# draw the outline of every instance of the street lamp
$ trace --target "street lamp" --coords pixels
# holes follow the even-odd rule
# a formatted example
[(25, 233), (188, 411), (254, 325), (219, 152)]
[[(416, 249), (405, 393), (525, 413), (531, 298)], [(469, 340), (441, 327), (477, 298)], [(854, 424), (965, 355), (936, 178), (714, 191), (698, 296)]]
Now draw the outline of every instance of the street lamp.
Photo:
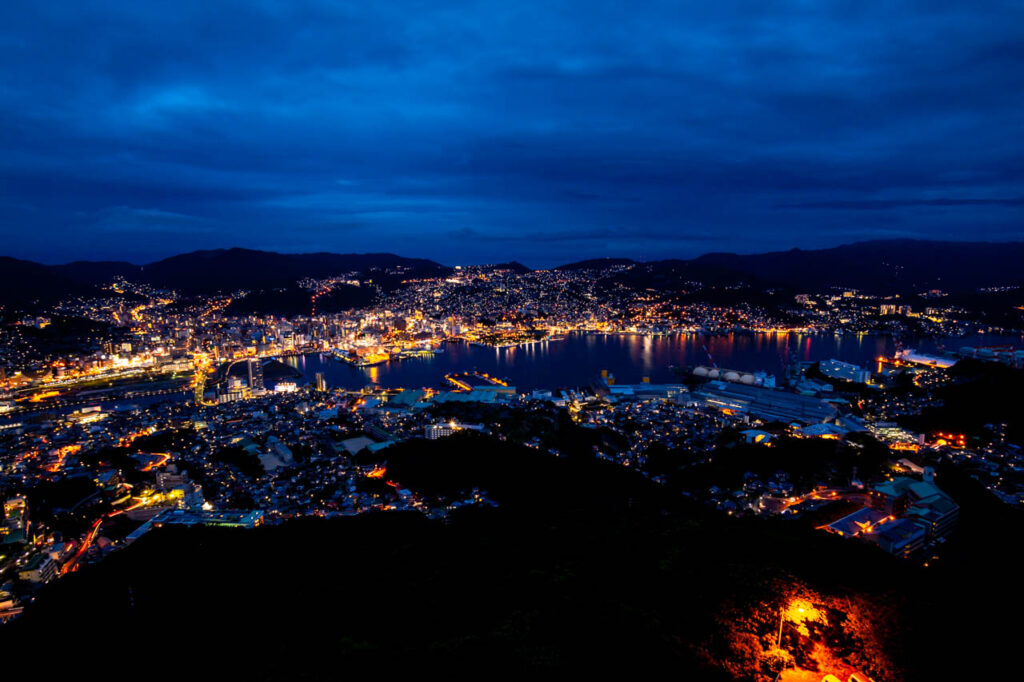
[[(776, 650), (782, 651), (781, 641), (784, 623), (786, 622), (786, 617), (787, 611), (794, 609), (798, 617), (801, 617), (806, 611), (805, 607), (799, 604), (795, 606), (791, 603), (788, 607), (784, 605), (785, 606), (780, 607), (780, 619), (776, 646)], [(774, 680), (774, 682), (778, 682), (786, 667), (783, 663), (783, 669), (779, 671)]]
[[(777, 639), (777, 648), (781, 648), (781, 641), (783, 626), (786, 620), (786, 614), (789, 609), (785, 607), (780, 609), (780, 621)], [(806, 613), (805, 607), (801, 605), (797, 605), (795, 608), (796, 613), (801, 616)]]

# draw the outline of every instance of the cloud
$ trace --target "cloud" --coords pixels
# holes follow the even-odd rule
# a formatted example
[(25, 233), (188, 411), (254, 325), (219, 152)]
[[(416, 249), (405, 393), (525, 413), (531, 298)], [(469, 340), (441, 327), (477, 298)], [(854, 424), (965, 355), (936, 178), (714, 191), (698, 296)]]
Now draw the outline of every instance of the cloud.
[[(1019, 230), (1024, 167), (1024, 49), (1018, 35), (1024, 16), (1020, 2), (808, 4), (794, 0), (737, 8), (728, 3), (651, 2), (640, 6), (586, 2), (361, 3), (180, 0), (174, 4), (55, 1), (0, 4), (0, 236), (13, 254), (53, 261), (80, 256), (84, 247), (154, 259), (176, 250), (233, 245), (288, 247), (290, 233), (317, 250), (373, 251), (381, 245), (443, 260), (520, 260), (539, 264), (571, 256), (690, 256), (705, 250), (753, 250), (829, 246), (856, 234), (892, 230), (911, 236), (962, 234), (993, 240)], [(121, 238), (86, 243), (74, 235), (97, 228)]]
[(904, 207), (966, 207), (989, 206), (1020, 207), (1024, 206), (1024, 198), (959, 199), (945, 198), (935, 199), (896, 199), (874, 200), (840, 200), (779, 204), (777, 208), (816, 209), (828, 209), (879, 210)]
[(462, 228), (448, 231), (448, 237), (454, 240), (468, 239), (489, 242), (582, 242), (593, 241), (632, 242), (637, 243), (650, 241), (661, 242), (714, 242), (715, 236), (710, 233), (698, 233), (682, 231), (672, 231), (637, 229), (619, 229), (609, 228), (589, 230), (537, 231), (522, 233), (512, 233), (496, 234), (471, 228)]
[(144, 209), (125, 206), (117, 206), (100, 211), (94, 223), (94, 228), (107, 232), (140, 232), (144, 233), (165, 232), (185, 234), (206, 233), (212, 232), (215, 228), (206, 218), (157, 209)]

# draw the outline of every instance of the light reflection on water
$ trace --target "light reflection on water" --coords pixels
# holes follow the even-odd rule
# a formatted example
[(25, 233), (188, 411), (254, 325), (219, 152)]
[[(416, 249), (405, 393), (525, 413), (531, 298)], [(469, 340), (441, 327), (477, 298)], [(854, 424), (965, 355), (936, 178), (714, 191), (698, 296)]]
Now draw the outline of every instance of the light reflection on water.
[[(582, 385), (594, 380), (604, 369), (613, 374), (618, 383), (638, 383), (646, 376), (654, 383), (674, 381), (671, 365), (711, 364), (746, 371), (763, 371), (780, 375), (784, 370), (787, 357), (808, 361), (835, 358), (874, 369), (874, 358), (895, 351), (895, 343), (890, 336), (865, 334), (737, 333), (715, 336), (693, 334), (660, 336), (576, 333), (568, 335), (564, 340), (500, 349), (458, 343), (445, 346), (445, 352), (430, 358), (410, 358), (366, 368), (356, 368), (321, 354), (312, 354), (300, 359), (290, 359), (288, 364), (300, 370), (310, 382), (316, 372), (323, 372), (330, 386), (357, 389), (373, 382), (386, 387), (438, 387), (445, 374), (476, 370), (507, 378), (520, 390)], [(985, 336), (949, 340), (946, 345), (953, 350), (964, 345), (1022, 344), (1022, 338)], [(924, 352), (935, 352), (935, 340), (919, 340), (908, 345)]]

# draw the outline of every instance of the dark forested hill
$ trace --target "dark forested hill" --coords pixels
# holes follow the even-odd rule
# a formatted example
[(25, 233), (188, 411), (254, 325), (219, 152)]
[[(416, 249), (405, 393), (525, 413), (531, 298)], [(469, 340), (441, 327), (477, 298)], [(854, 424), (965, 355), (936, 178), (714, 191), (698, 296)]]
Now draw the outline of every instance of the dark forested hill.
[(1024, 242), (986, 243), (890, 240), (865, 242), (818, 250), (799, 250), (752, 255), (718, 253), (705, 255), (689, 262), (695, 266), (719, 268), (727, 274), (739, 273), (747, 277), (812, 292), (831, 287), (840, 287), (883, 293), (937, 289), (954, 292), (986, 287), (1024, 284), (1024, 270), (1019, 266), (1024, 260)]
[[(640, 289), (683, 290), (696, 281), (708, 286), (730, 286), (741, 283), (764, 287), (780, 287), (796, 291), (812, 293), (835, 287), (855, 289), (876, 293), (915, 292), (931, 289), (941, 289), (948, 292), (964, 292), (983, 287), (1024, 285), (1024, 270), (1019, 265), (1024, 259), (1024, 242), (986, 243), (890, 240), (864, 242), (818, 250), (793, 249), (789, 251), (747, 255), (728, 253), (712, 253), (688, 260), (675, 259), (640, 263), (617, 278), (621, 283)], [(563, 266), (559, 269), (599, 269), (630, 263), (627, 259), (596, 259)]]
[(36, 303), (44, 305), (55, 302), (63, 297), (92, 291), (90, 286), (67, 277), (49, 266), (27, 261), (0, 256), (0, 306), (9, 306), (17, 308), (30, 308)]
[(635, 261), (627, 258), (599, 258), (595, 259), (591, 259), (570, 263), (559, 266), (553, 269), (560, 270), (565, 270), (569, 271), (573, 270), (602, 269), (615, 266), (635, 264)]
[[(240, 315), (263, 314), (289, 316), (310, 314), (313, 308), (310, 292), (297, 286), (253, 292), (244, 297), (234, 299), (225, 310), (226, 315)], [(331, 313), (370, 305), (374, 299), (374, 291), (370, 288), (339, 284), (317, 299), (316, 310), (321, 313)]]
[(221, 250), (199, 251), (175, 256), (142, 266), (121, 262), (92, 262), (82, 261), (52, 266), (8, 258), (0, 258), (0, 304), (23, 308), (36, 301), (45, 304), (70, 295), (97, 293), (96, 286), (118, 277), (158, 287), (178, 290), (187, 294), (202, 294), (243, 289), (256, 290), (290, 287), (303, 278), (322, 278), (352, 273), (363, 279), (371, 279), (386, 289), (395, 287), (404, 279), (432, 277), (449, 274), (450, 268), (428, 260), (403, 257), (386, 253), (364, 254), (333, 254), (329, 253), (287, 254), (235, 248)]
[(202, 293), (219, 290), (275, 288), (290, 285), (303, 278), (321, 278), (350, 273), (368, 274), (377, 271), (398, 270), (410, 277), (427, 277), (447, 273), (447, 268), (429, 260), (405, 258), (391, 254), (337, 254), (323, 253), (301, 254), (284, 254), (235, 248), (225, 250), (199, 251), (172, 257), (142, 267), (140, 276), (143, 281), (156, 286), (177, 289), (192, 293)]
[(83, 284), (92, 285), (103, 284), (110, 281), (116, 277), (123, 277), (127, 279), (138, 279), (141, 267), (132, 263), (116, 261), (76, 261), (63, 265), (49, 266), (50, 270), (67, 278)]
[(491, 271), (510, 271), (520, 275), (531, 271), (530, 268), (516, 261), (506, 262), (481, 266)]
[[(846, 540), (791, 521), (732, 518), (677, 500), (636, 474), (606, 462), (551, 457), (503, 442), (471, 436), (402, 444), (388, 463), (388, 480), (430, 499), (478, 487), (501, 504), (497, 509), (464, 509), (440, 523), (414, 513), (379, 513), (331, 520), (305, 519), (248, 531), (162, 528), (92, 567), (47, 586), (22, 617), (0, 632), (0, 656), (31, 659), (59, 647), (66, 660), (86, 660), (100, 653), (129, 667), (152, 662), (154, 647), (170, 647), (195, 679), (214, 679), (218, 673), (257, 679), (336, 679), (339, 671), (395, 674), (466, 670), (488, 677), (624, 672), (645, 679), (670, 670), (682, 680), (770, 680), (775, 676), (767, 665), (777, 634), (779, 605), (796, 593), (828, 604), (828, 629), (819, 633), (838, 656), (870, 673), (874, 679), (941, 679), (929, 675), (961, 665), (989, 665), (1010, 653), (999, 647), (996, 612), (1015, 612), (1019, 598), (950, 594), (942, 585), (971, 584), (990, 571), (1002, 577), (1014, 570), (1003, 558), (1013, 549), (976, 534), (995, 521), (1020, 527), (995, 505), (956, 489), (965, 506), (966, 552), (948, 548), (949, 563), (926, 569), (890, 556), (865, 543)], [(787, 632), (787, 646), (796, 652), (806, 644), (794, 636)]]

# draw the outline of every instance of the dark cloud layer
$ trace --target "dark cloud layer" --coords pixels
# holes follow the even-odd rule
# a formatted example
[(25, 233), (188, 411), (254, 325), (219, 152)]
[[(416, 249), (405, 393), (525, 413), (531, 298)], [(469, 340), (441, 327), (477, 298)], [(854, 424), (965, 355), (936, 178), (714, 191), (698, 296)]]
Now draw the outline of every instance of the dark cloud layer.
[(0, 233), (6, 254), (52, 262), (81, 258), (153, 259), (186, 250), (237, 245), (287, 251), (392, 251), (455, 263), (518, 259), (533, 266), (599, 256), (660, 257), (829, 245), (869, 238), (1017, 239), (1024, 237), (1024, 4), (1017, 2), (656, 3), (586, 2), (367, 3), (269, 2), (53, 2), (0, 4)]

